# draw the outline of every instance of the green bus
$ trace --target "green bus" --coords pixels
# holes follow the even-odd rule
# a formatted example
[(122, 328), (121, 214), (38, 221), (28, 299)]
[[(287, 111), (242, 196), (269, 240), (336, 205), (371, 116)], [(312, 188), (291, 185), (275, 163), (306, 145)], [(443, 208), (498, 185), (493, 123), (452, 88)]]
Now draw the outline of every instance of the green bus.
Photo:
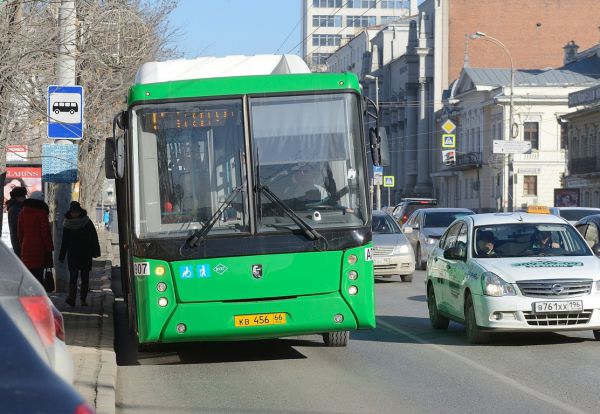
[(106, 169), (108, 178), (115, 178), (119, 225), (122, 284), (131, 327), (136, 332), (140, 349), (158, 343), (259, 339), (321, 333), (327, 346), (346, 346), (350, 330), (375, 328), (371, 219), (366, 152), (371, 145), (375, 164), (379, 160), (378, 134), (372, 130), (366, 140), (363, 116), (372, 115), (354, 73), (294, 73), (178, 79), (175, 70), (161, 70), (161, 77), (144, 77), (129, 89), (127, 109), (114, 117), (113, 137), (106, 140)]

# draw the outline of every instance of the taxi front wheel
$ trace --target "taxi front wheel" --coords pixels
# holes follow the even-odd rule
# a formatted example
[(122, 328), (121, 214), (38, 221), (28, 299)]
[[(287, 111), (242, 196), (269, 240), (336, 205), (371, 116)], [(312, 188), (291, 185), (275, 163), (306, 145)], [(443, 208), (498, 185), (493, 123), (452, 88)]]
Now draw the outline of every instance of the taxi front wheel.
[(466, 296), (465, 305), (465, 316), (467, 339), (472, 344), (481, 344), (488, 343), (491, 337), (490, 333), (482, 331), (478, 325), (477, 327), (474, 307), (471, 295), (470, 294)]
[(448, 328), (449, 324), (449, 319), (441, 315), (440, 314), (437, 308), (435, 294), (433, 286), (429, 284), (427, 292), (427, 300), (430, 320), (431, 326), (435, 329), (443, 330)]
[(593, 330), (593, 333), (596, 340), (600, 341), (600, 330)]

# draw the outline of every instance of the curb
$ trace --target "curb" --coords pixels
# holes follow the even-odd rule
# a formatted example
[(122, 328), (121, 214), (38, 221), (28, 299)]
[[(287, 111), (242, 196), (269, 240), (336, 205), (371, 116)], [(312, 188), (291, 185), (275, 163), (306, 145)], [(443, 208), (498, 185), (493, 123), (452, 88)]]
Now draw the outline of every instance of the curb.
[(96, 386), (96, 397), (95, 406), (97, 414), (115, 414), (117, 373), (116, 354), (113, 349), (114, 345), (113, 311), (114, 295), (112, 290), (108, 289), (103, 289), (102, 312), (102, 323), (100, 343), (100, 368), (97, 379)]

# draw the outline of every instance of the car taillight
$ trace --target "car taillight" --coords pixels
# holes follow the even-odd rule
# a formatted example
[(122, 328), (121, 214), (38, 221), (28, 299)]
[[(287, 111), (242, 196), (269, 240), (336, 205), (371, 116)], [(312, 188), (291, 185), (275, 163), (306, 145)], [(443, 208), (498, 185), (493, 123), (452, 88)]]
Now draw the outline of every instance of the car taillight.
[(63, 341), (64, 343), (65, 339), (64, 320), (62, 315), (60, 311), (59, 311), (53, 306), (51, 306), (54, 319), (55, 333), (56, 337)]
[(94, 411), (86, 404), (81, 404), (77, 406), (75, 411), (74, 414), (94, 414)]
[(23, 296), (18, 299), (32, 322), (44, 345), (49, 346), (53, 344), (55, 339), (55, 324), (50, 305), (46, 296)]
[(405, 214), (402, 218), (402, 224), (406, 223), (406, 222), (408, 218), (407, 214), (406, 216)]

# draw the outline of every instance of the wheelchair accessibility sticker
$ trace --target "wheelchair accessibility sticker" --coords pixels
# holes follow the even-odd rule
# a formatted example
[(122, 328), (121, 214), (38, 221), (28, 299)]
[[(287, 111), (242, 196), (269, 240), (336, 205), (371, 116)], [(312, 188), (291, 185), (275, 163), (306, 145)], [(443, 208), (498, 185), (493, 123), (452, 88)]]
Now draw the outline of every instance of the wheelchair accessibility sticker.
[(188, 266), (184, 266), (180, 267), (179, 272), (180, 270), (180, 278), (183, 279), (189, 279), (193, 278), (193, 266), (191, 265), (186, 265)]

